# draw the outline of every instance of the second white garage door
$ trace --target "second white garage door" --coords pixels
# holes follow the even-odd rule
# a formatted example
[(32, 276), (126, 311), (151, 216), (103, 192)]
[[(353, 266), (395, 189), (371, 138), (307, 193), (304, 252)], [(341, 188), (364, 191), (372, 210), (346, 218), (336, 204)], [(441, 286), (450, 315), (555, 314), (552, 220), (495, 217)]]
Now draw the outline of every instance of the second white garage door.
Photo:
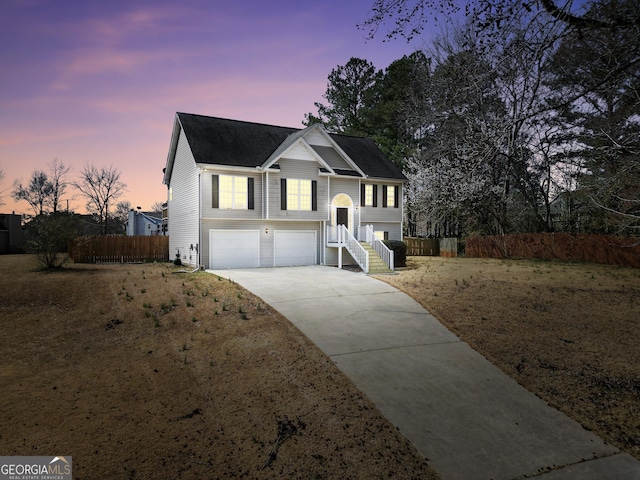
[(290, 266), (313, 265), (317, 264), (317, 231), (294, 231), (276, 230), (274, 233), (274, 262), (275, 266)]
[(226, 230), (210, 230), (210, 269), (245, 268), (260, 267), (260, 234), (259, 230), (244, 230), (240, 231)]

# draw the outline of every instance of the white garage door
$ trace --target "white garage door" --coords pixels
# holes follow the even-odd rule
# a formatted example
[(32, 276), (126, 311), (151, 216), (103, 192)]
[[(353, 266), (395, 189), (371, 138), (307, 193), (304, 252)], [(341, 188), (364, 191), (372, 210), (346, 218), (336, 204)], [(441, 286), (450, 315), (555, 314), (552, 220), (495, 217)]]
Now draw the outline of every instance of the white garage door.
[(218, 230), (210, 230), (210, 269), (243, 268), (251, 268), (260, 266), (260, 235), (259, 230), (246, 230), (240, 231)]
[(288, 266), (311, 265), (317, 264), (317, 250), (316, 231), (292, 231), (276, 230), (274, 234), (275, 266)]

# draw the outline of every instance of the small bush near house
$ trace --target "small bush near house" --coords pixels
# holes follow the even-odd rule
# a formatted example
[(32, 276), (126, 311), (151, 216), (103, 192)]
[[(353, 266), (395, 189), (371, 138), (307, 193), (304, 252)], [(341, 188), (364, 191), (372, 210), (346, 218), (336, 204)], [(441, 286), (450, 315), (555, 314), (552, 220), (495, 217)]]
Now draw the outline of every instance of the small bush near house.
[(385, 245), (394, 252), (394, 267), (402, 267), (406, 266), (407, 246), (404, 242), (396, 240), (384, 240)]

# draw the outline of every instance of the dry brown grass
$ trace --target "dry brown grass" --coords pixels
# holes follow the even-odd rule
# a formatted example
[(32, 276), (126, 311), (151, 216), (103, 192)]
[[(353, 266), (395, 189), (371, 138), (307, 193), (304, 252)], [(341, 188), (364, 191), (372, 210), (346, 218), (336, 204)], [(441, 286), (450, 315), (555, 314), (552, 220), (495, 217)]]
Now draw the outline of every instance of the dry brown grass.
[[(173, 274), (174, 267), (164, 264), (127, 265), (75, 265), (61, 272), (37, 272), (32, 256), (0, 256), (0, 324), (2, 331), (0, 378), (0, 452), (4, 455), (73, 455), (74, 479), (99, 478), (437, 478), (420, 455), (332, 363), (292, 325), (262, 301), (234, 283), (206, 273)], [(274, 449), (279, 432), (283, 441)]]
[(585, 263), (461, 258), (409, 257), (407, 268), (398, 275), (379, 277), (416, 299), (446, 326), (518, 382), (607, 441), (640, 459), (640, 270), (636, 269)]

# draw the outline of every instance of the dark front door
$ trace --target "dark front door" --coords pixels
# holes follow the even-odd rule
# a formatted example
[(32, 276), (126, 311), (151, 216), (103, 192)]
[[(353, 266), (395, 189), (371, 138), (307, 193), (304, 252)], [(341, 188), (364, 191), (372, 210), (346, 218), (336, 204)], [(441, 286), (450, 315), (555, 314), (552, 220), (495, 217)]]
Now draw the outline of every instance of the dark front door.
[(348, 228), (349, 228), (348, 221), (348, 208), (340, 208), (340, 207), (336, 209), (336, 216), (337, 224), (340, 225), (344, 225)]

